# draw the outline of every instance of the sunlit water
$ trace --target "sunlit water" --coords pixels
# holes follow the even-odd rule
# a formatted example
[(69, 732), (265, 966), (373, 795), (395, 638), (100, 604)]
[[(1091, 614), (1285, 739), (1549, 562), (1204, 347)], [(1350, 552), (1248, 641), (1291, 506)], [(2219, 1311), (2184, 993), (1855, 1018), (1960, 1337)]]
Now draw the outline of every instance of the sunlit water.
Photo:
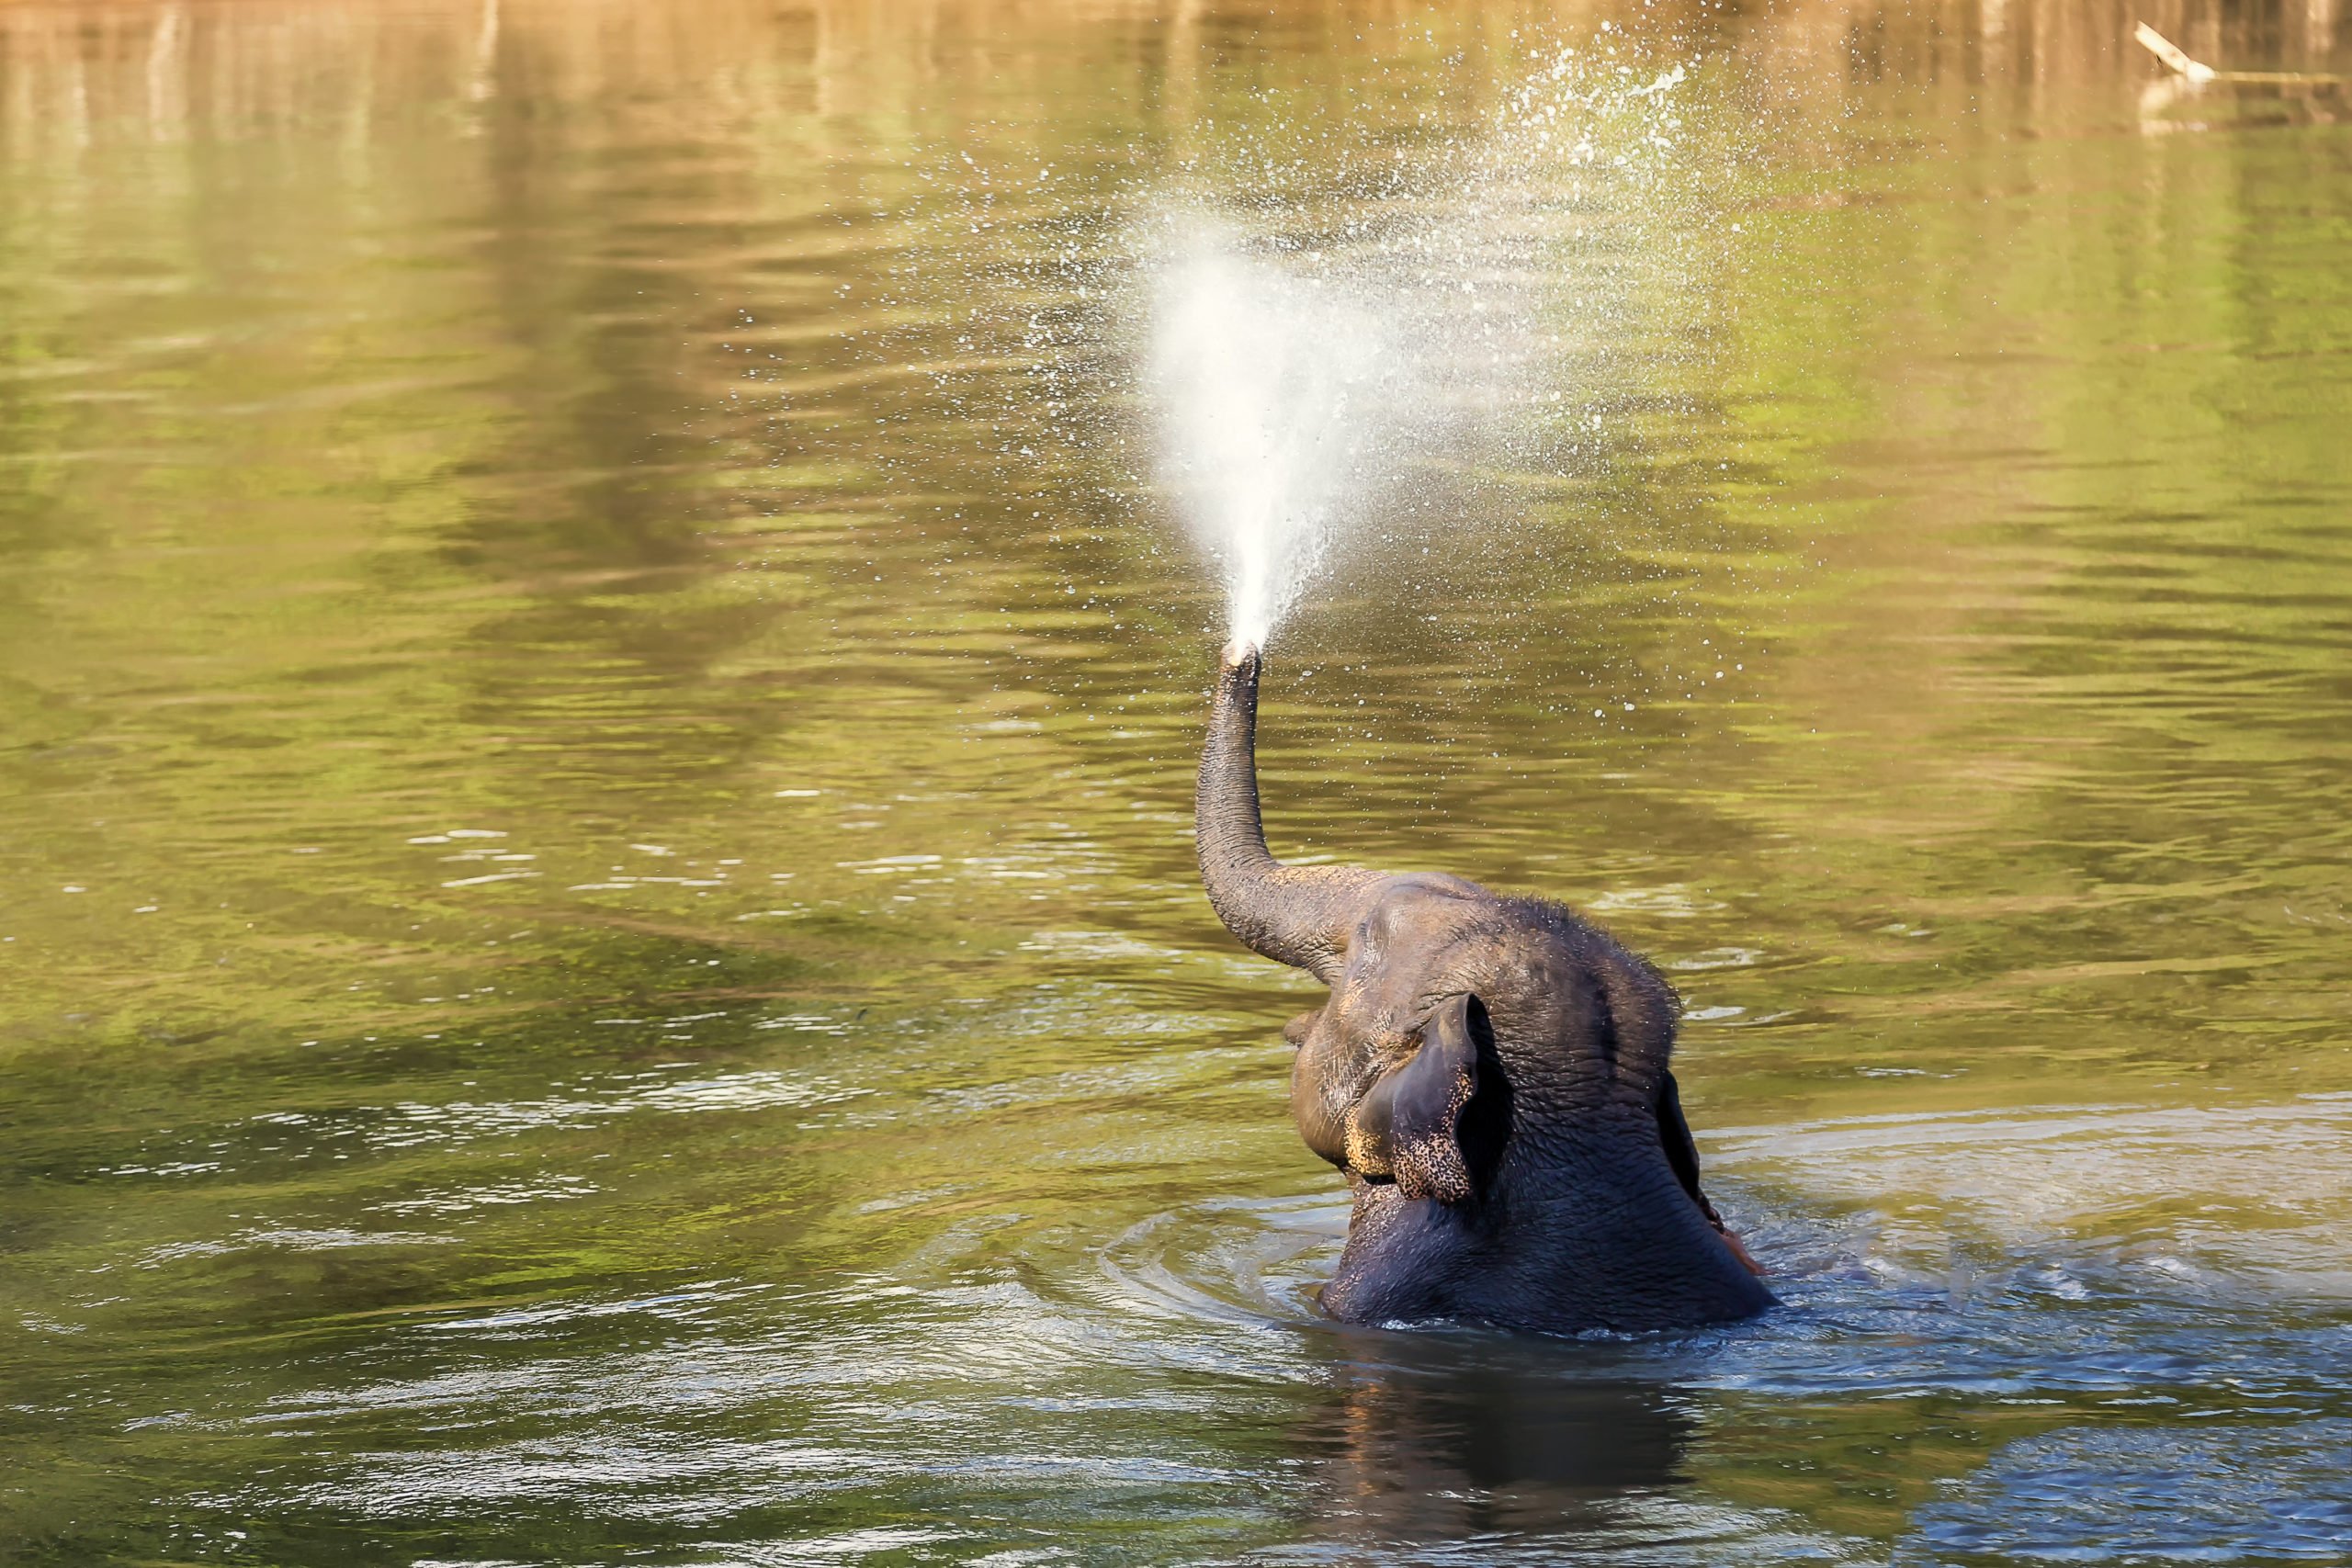
[[(2126, 10), (1426, 12), (245, 4), (0, 8), (0, 1556), (33, 1563), (2331, 1562), (2352, 1555), (2352, 129), (2334, 88), (2172, 89), (2126, 43)], [(1264, 719), (1272, 834), (1289, 852), (1445, 868), (1572, 900), (1663, 964), (1690, 1005), (1680, 1076), (1717, 1194), (1788, 1306), (1739, 1328), (1625, 1342), (1340, 1331), (1313, 1314), (1345, 1210), (1287, 1123), (1280, 1024), (1310, 991), (1217, 930), (1191, 873), (1190, 760), (1225, 599), (1159, 464), (1147, 359), (1153, 224), (1207, 201), (1246, 254), (1304, 276), (1378, 245), (1456, 233), (1515, 329), (1447, 382), (1458, 440), (1414, 449), (1280, 632)], [(1561, 44), (1688, 70), (1670, 117), (1539, 123), (1526, 96)], [(2346, 71), (2352, 26), (2324, 3), (2260, 26), (2191, 11), (2180, 41), (2220, 65)]]

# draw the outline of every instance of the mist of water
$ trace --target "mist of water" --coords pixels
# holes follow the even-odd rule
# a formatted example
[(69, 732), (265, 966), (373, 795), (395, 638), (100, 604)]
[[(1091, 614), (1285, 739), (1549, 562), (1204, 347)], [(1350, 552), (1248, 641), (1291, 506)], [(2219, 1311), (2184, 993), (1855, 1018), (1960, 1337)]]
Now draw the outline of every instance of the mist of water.
[(1380, 393), (1384, 380), (1394, 389), (1396, 345), (1387, 341), (1378, 317), (1344, 291), (1294, 276), (1239, 253), (1216, 229), (1197, 229), (1158, 279), (1150, 368), (1165, 421), (1166, 468), (1193, 529), (1226, 573), (1232, 636), (1260, 647), (1318, 570), (1352, 499), (1363, 500), (1385, 418)]
[[(1539, 65), (1483, 130), (1447, 147), (1408, 178), (1388, 164), (1253, 209), (1247, 192), (1199, 192), (1152, 223), (1147, 385), (1158, 414), (1161, 479), (1225, 581), (1232, 637), (1261, 646), (1341, 553), (1368, 541), (1479, 548), (1459, 491), (1483, 470), (1563, 471), (1598, 450), (1623, 344), (1688, 341), (1691, 302), (1692, 257), (1706, 248), (1696, 216), (1730, 165), (1718, 147), (1702, 168), (1683, 152), (1683, 63), (1646, 61), (1638, 72), (1611, 47), (1586, 54), (1563, 50)], [(1454, 492), (1414, 512), (1443, 487), (1418, 482), (1443, 472)]]

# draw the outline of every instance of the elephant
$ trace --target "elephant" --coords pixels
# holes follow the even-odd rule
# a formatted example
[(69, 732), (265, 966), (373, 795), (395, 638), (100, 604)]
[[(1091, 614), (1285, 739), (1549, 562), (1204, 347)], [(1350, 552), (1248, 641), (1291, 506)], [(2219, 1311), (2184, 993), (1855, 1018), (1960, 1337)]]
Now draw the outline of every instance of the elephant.
[(1457, 875), (1278, 863), (1264, 839), (1254, 758), (1261, 650), (1238, 639), (1222, 652), (1197, 783), (1195, 846), (1207, 899), (1225, 926), (1257, 953), (1308, 972), (1330, 989), (1329, 1001), (1290, 1021), (1292, 1114), (1306, 1146), (1344, 1172), (1352, 1203), (1342, 1257), (1318, 1296), (1323, 1312), (1344, 1324), (1380, 1325), (1451, 1321), (1541, 1332), (1648, 1331), (1743, 1320), (1776, 1304), (1758, 1267), (1702, 1192), (1696, 1152), (1669, 1066), (1679, 1009), (1657, 970), (1555, 902), (1495, 893)]

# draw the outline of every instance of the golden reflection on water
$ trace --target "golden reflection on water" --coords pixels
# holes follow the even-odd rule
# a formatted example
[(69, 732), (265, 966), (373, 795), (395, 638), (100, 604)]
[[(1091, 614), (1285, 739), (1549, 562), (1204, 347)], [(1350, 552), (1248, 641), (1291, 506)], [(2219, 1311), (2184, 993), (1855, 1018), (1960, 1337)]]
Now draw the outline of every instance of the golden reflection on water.
[[(1576, 1528), (1602, 1554), (1992, 1561), (2048, 1452), (2103, 1473), (2224, 1418), (2284, 1476), (2340, 1458), (2351, 919), (2347, 857), (2352, 142), (2327, 87), (2177, 90), (2125, 39), (2139, 9), (1985, 1), (1911, 8), (492, 4), (7, 5), (0, 17), (0, 1117), (6, 1133), (0, 1461), (0, 1529), (35, 1560), (313, 1561), (390, 1529), (446, 1561), (971, 1556), (1020, 1544), (1156, 1561), (1517, 1530)], [(1568, 399), (1522, 460), (1433, 473), (1443, 513), (1381, 519), (1275, 645), (1266, 757), (1276, 837), (1308, 853), (1446, 868), (1572, 899), (1657, 958), (1687, 996), (1685, 1095), (1798, 1311), (1746, 1339), (1632, 1348), (1340, 1340), (1304, 1312), (1336, 1218), (1280, 1107), (1290, 984), (1215, 929), (1190, 871), (1189, 760), (1218, 606), (1156, 489), (1128, 355), (1137, 232), (1179, 195), (1309, 247), (1397, 209), (1352, 181), (1363, 149), (1425, 173), (1495, 131), (1534, 60), (1607, 24), (1652, 58), (1698, 58), (1668, 191), (1524, 173), (1555, 205), (1552, 381)], [(2166, 2), (2143, 14), (2198, 58), (2242, 69), (2352, 70), (2335, 0), (2262, 9)], [(2168, 1544), (2285, 1551), (2231, 1524), (2228, 1489)], [(2070, 1496), (2078, 1546), (2140, 1527)]]

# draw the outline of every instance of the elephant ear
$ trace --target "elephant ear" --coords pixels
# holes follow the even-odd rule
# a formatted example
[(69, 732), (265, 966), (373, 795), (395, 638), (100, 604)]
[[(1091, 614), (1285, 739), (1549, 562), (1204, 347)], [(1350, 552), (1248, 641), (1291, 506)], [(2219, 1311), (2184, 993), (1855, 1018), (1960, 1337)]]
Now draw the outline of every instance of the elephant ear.
[(1370, 1180), (1392, 1179), (1406, 1196), (1453, 1204), (1467, 1202), (1484, 1187), (1508, 1130), (1508, 1089), (1501, 1077), (1486, 1008), (1476, 997), (1466, 993), (1442, 1006), (1422, 1031), (1421, 1042), (1410, 1056), (1384, 1073), (1349, 1114), (1346, 1137), (1349, 1167)]

